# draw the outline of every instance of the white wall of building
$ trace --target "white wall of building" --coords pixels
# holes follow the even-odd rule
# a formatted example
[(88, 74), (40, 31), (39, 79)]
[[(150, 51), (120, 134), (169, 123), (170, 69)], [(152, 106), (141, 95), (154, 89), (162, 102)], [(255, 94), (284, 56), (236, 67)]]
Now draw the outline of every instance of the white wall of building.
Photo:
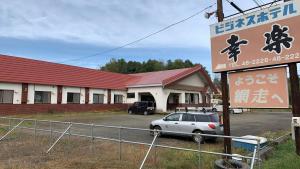
[(85, 104), (85, 88), (75, 87), (68, 87), (64, 86), (62, 89), (62, 104), (67, 104), (67, 94), (68, 92), (73, 93), (80, 93), (80, 104)]
[(35, 91), (42, 91), (51, 92), (51, 104), (57, 104), (57, 86), (51, 85), (43, 85), (29, 84), (28, 87), (28, 93), (27, 104), (34, 104), (34, 101)]
[(139, 93), (151, 93), (154, 98), (156, 102), (156, 107), (157, 111), (167, 112), (167, 103), (168, 97), (170, 94), (171, 93), (176, 93), (180, 94), (179, 103), (185, 103), (185, 93), (198, 93), (199, 95), (199, 102), (202, 103), (202, 97), (200, 92), (191, 91), (179, 90), (164, 88), (161, 87), (163, 86), (157, 86), (153, 87), (144, 87), (128, 88), (128, 93), (135, 93), (135, 98), (133, 98), (127, 99), (127, 103), (133, 103), (137, 101), (141, 101), (139, 99)]
[(14, 92), (13, 100), (13, 104), (21, 104), (22, 90), (22, 84), (8, 83), (0, 83), (0, 90), (13, 90)]
[(108, 91), (103, 89), (90, 89), (89, 92), (89, 104), (93, 104), (93, 94), (103, 94), (104, 96), (104, 104), (107, 104), (107, 101)]
[(122, 95), (123, 97), (123, 103), (127, 103), (127, 99), (126, 101), (127, 97), (127, 91), (119, 90), (111, 90), (111, 104), (114, 104), (114, 95)]
[(193, 86), (200, 87), (204, 87), (205, 85), (203, 80), (200, 76), (199, 74), (194, 74), (192, 75), (187, 77), (179, 81), (178, 84), (182, 85)]

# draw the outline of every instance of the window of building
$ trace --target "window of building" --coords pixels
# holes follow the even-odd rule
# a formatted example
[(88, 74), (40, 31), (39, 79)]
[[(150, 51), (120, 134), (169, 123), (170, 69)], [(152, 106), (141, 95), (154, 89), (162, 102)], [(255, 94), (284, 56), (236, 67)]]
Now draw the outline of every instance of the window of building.
[(14, 92), (13, 90), (0, 90), (0, 104), (13, 104), (13, 100)]
[(127, 93), (127, 98), (135, 98), (135, 93)]
[(93, 103), (96, 104), (103, 104), (104, 102), (104, 94), (93, 94)]
[(67, 103), (71, 103), (78, 104), (80, 103), (80, 93), (67, 93)]
[(123, 103), (123, 95), (114, 95), (114, 103)]
[(41, 91), (35, 91), (34, 99), (34, 103), (41, 104), (50, 104), (51, 102), (51, 92)]
[(188, 104), (199, 104), (199, 94), (197, 93), (185, 93), (185, 103)]

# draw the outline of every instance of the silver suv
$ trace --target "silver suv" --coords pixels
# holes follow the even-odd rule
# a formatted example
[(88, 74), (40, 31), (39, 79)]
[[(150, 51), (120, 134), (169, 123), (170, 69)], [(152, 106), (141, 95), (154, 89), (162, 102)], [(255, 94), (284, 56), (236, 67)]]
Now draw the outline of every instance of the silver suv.
[[(212, 138), (207, 137), (205, 138), (201, 136), (200, 137), (196, 135), (191, 135), (191, 133), (212, 134), (223, 135), (223, 126), (220, 122), (220, 119), (218, 114), (213, 112), (206, 112), (208, 113), (200, 112), (177, 112), (169, 115), (161, 119), (152, 121), (150, 125), (150, 129), (159, 130), (161, 134), (183, 135), (187, 136), (192, 137), (195, 142), (200, 143), (198, 142), (203, 143), (205, 139), (209, 138), (210, 139), (215, 139), (215, 137), (210, 137)], [(179, 133), (170, 133), (172, 132), (181, 132)]]

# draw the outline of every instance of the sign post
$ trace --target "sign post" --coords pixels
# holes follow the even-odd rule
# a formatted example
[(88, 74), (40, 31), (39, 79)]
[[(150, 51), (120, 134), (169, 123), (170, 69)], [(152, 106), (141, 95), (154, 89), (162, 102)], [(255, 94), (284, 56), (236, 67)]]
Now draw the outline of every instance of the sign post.
[[(228, 85), (227, 71), (223, 71), (225, 72), (221, 72), (221, 78), (222, 94), (223, 112), (223, 117), (224, 131), (224, 135), (226, 136), (230, 136), (230, 125), (229, 108)], [(218, 22), (222, 22), (224, 19), (223, 7), (223, 3), (222, 0), (218, 0), (217, 3), (217, 12)], [(232, 152), (231, 143), (231, 139), (229, 138), (224, 138), (224, 152), (228, 154), (231, 154)], [(226, 158), (230, 158), (228, 155)]]
[[(300, 97), (299, 82), (299, 78), (297, 72), (297, 65), (296, 63), (292, 63), (288, 65), (289, 67), (290, 79), (291, 89), (292, 103), (292, 107), (293, 117), (300, 117), (300, 101), (299, 103)], [(296, 148), (296, 152), (300, 157), (300, 127), (295, 127), (295, 138)]]

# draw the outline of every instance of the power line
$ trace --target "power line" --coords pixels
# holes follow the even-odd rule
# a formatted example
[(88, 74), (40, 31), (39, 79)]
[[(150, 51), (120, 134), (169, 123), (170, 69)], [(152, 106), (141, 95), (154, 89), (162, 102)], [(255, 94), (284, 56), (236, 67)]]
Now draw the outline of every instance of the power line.
[(257, 6), (261, 8), (261, 4), (256, 0), (252, 0)]
[(131, 42), (127, 43), (124, 44), (124, 45), (110, 49), (102, 51), (101, 52), (86, 56), (72, 59), (61, 62), (59, 63), (63, 63), (75, 61), (88, 58), (95, 57), (95, 56), (104, 54), (112, 52), (123, 48), (139, 42), (144, 40), (148, 38), (166, 30), (176, 25), (184, 22), (200, 14), (208, 9), (212, 8), (216, 3), (213, 4), (205, 8), (200, 11), (197, 12), (192, 15), (174, 23), (167, 26), (159, 30), (149, 34), (145, 36)]

